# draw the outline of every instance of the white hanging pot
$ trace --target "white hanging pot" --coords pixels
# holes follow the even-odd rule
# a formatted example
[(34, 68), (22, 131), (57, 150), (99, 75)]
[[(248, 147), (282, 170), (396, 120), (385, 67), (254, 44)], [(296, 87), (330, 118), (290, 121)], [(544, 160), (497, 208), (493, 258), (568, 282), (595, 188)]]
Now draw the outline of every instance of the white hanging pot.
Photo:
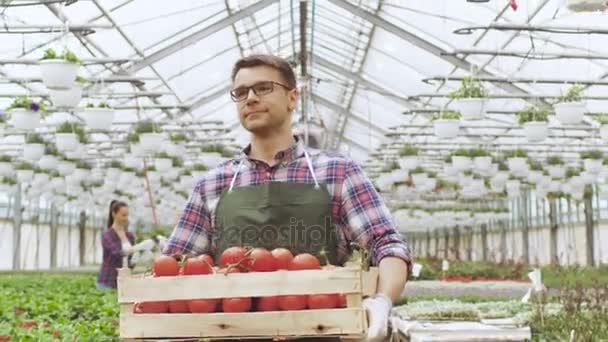
[(492, 158), (488, 156), (481, 156), (477, 157), (473, 157), (473, 163), (475, 167), (476, 170), (481, 171), (485, 171), (490, 169), (492, 164)]
[(584, 172), (581, 172), (580, 176), (584, 183), (584, 184), (588, 185), (592, 184), (596, 181), (597, 177), (597, 174), (594, 174), (587, 171), (582, 171)]
[(48, 174), (44, 173), (35, 173), (33, 179), (33, 183), (40, 185), (42, 185), (48, 183), (50, 178)]
[(416, 168), (419, 164), (419, 157), (417, 156), (403, 156), (398, 159), (398, 163), (399, 163), (401, 169), (407, 170), (411, 170)]
[(42, 156), (41, 156), (38, 162), (38, 164), (41, 168), (45, 169), (49, 169), (53, 170), (57, 169), (58, 165), (58, 161), (56, 157), (52, 155), (44, 155)]
[(599, 159), (592, 159), (588, 158), (583, 160), (585, 170), (591, 173), (598, 174), (602, 171), (603, 165), (603, 160)]
[(157, 151), (161, 149), (163, 142), (163, 135), (159, 133), (143, 133), (139, 135), (140, 145), (144, 152), (145, 153), (152, 153)]
[(554, 179), (560, 179), (565, 177), (565, 175), (566, 171), (564, 166), (562, 165), (550, 165), (546, 167), (550, 177)]
[(483, 98), (464, 98), (462, 99), (455, 99), (451, 107), (460, 112), (463, 120), (480, 120), (484, 118), (486, 113), (486, 106), (487, 100)]
[(58, 108), (73, 108), (78, 106), (82, 97), (82, 86), (76, 85), (68, 89), (55, 89), (49, 88), (49, 94), (50, 98), (54, 106)]
[(412, 180), (414, 184), (417, 188), (420, 187), (424, 187), (427, 181), (428, 177), (426, 173), (413, 173), (415, 174), (411, 174)]
[(28, 160), (29, 161), (35, 161), (41, 158), (44, 154), (44, 150), (45, 146), (42, 144), (34, 143), (36, 144), (25, 144), (24, 146), (23, 155), (24, 159)]
[(392, 181), (393, 183), (398, 182), (405, 182), (408, 178), (408, 170), (406, 170), (396, 169), (391, 172)]
[(565, 102), (563, 103), (558, 103), (554, 105), (555, 114), (557, 119), (563, 124), (579, 124), (582, 122), (586, 108), (585, 104), (582, 102)]
[(13, 126), (18, 129), (29, 130), (34, 130), (40, 126), (41, 117), (39, 113), (27, 110), (20, 108), (10, 110), (12, 119), (11, 121)]
[(9, 162), (0, 162), (0, 176), (7, 176), (12, 174), (14, 169), (13, 164)]
[(544, 140), (547, 138), (549, 130), (548, 127), (548, 123), (543, 121), (538, 122), (527, 122), (523, 124), (523, 131), (527, 141), (530, 142), (539, 142)]
[(527, 177), (528, 181), (535, 184), (539, 181), (542, 176), (542, 172), (540, 171), (534, 171), (534, 170), (528, 172)]
[(55, 133), (56, 141), (56, 146), (58, 150), (62, 152), (73, 151), (78, 147), (78, 136), (74, 133)]
[(114, 110), (107, 108), (85, 108), (80, 114), (88, 128), (96, 130), (110, 130), (111, 128), (114, 117)]
[(600, 131), (599, 129), (601, 139), (605, 141), (608, 141), (608, 125), (604, 125), (600, 127)]
[(608, 199), (608, 184), (600, 184), (599, 187), (599, 191), (598, 196), (599, 194), (600, 199), (604, 199), (604, 200)]
[(60, 161), (58, 165), (58, 172), (63, 175), (69, 175), (73, 173), (75, 169), (75, 164), (71, 162), (64, 161)]
[(34, 171), (32, 170), (16, 170), (16, 176), (17, 180), (21, 183), (26, 183), (32, 180), (32, 179), (34, 175)]
[(109, 167), (111, 168), (106, 169), (106, 177), (113, 179), (118, 179), (120, 175), (121, 172), (120, 169), (113, 167)]
[(514, 158), (509, 158), (507, 159), (508, 167), (511, 172), (521, 172), (526, 170), (527, 166), (527, 162), (526, 158), (520, 157), (512, 157)]
[(452, 166), (458, 170), (459, 171), (465, 171), (470, 169), (471, 168), (472, 160), (470, 157), (462, 156), (452, 156), (451, 158), (452, 162)]
[(59, 59), (50, 59), (46, 60), (43, 60), (39, 62), (40, 69), (43, 82), (48, 89), (71, 89), (75, 84), (75, 80), (80, 66), (77, 64), (71, 63), (67, 61)]
[(561, 183), (559, 181), (551, 180), (547, 188), (549, 192), (556, 192), (560, 191), (561, 187)]
[(205, 152), (200, 154), (200, 163), (201, 163), (208, 166), (209, 168), (213, 168), (217, 166), (221, 163), (222, 158), (220, 153), (214, 152)]
[(433, 122), (434, 132), (435, 136), (443, 139), (447, 139), (454, 138), (458, 136), (459, 128), (460, 121), (453, 119), (438, 119)]
[(156, 158), (154, 162), (154, 164), (156, 168), (159, 172), (165, 172), (169, 170), (172, 166), (172, 160), (167, 158)]

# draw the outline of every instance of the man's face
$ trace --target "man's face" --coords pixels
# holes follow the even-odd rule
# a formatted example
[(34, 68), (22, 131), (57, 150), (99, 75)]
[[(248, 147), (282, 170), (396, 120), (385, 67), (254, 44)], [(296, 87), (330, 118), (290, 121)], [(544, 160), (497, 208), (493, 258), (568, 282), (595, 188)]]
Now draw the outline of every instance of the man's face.
[(237, 107), (239, 115), (239, 120), (243, 127), (252, 133), (263, 135), (274, 132), (290, 126), (291, 122), (291, 113), (296, 106), (298, 94), (296, 89), (290, 90), (278, 84), (286, 85), (279, 71), (271, 67), (265, 66), (257, 66), (253, 67), (240, 69), (236, 75), (234, 80), (233, 89), (238, 89), (242, 87), (249, 87), (262, 82), (272, 81), (276, 83), (268, 85), (273, 88), (272, 92), (262, 95), (256, 95), (253, 90), (249, 90), (246, 99), (237, 103)]

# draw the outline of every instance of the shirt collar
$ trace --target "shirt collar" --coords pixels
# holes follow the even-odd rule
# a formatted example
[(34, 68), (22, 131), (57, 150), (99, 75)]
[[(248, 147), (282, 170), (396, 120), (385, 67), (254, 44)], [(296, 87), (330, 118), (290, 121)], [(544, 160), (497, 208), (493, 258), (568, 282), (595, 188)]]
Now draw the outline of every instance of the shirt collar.
[[(295, 143), (288, 148), (284, 150), (277, 152), (274, 157), (275, 161), (282, 163), (288, 163), (304, 155), (305, 148), (303, 140), (299, 136), (294, 135)], [(241, 158), (251, 160), (249, 156), (251, 149), (251, 144), (248, 144), (241, 152)]]

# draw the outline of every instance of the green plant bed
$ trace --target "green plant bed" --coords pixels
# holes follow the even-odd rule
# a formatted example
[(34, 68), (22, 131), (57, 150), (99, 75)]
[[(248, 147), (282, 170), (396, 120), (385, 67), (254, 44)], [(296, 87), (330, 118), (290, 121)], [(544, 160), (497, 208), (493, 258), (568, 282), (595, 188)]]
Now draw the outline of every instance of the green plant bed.
[(116, 292), (109, 290), (98, 290), (95, 284), (96, 276), (90, 273), (86, 274), (18, 273), (7, 273), (0, 276), (0, 336), (10, 336), (12, 341), (44, 341), (51, 340), (74, 341), (106, 341), (118, 339), (118, 329), (119, 307), (116, 300)]

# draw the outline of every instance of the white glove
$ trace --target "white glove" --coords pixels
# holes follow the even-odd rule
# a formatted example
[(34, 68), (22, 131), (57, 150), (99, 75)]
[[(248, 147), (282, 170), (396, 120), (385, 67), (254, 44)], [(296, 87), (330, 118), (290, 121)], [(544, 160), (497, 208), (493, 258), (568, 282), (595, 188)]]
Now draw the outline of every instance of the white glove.
[(363, 306), (366, 310), (369, 324), (367, 336), (362, 340), (368, 342), (377, 342), (384, 341), (388, 336), (388, 323), (390, 312), (392, 308), (392, 301), (385, 294), (377, 294), (373, 297), (366, 298), (363, 302)]
[(160, 251), (163, 251), (165, 247), (167, 242), (167, 238), (161, 235), (157, 235), (156, 238), (158, 242)]
[(155, 243), (154, 241), (150, 239), (147, 239), (133, 246), (133, 249), (136, 251), (143, 251), (150, 250), (155, 247)]

